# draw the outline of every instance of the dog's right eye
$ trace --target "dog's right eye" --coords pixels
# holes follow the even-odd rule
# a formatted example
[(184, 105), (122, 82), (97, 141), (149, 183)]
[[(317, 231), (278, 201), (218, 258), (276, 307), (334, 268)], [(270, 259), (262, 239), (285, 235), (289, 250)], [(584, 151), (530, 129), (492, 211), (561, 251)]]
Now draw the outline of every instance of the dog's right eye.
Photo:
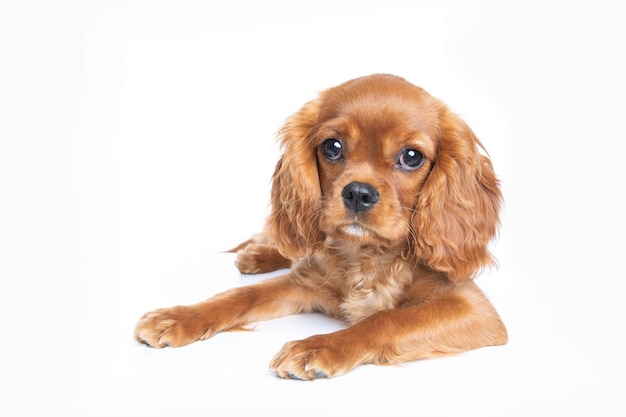
[(320, 149), (321, 152), (324, 157), (325, 158), (330, 161), (337, 161), (343, 158), (343, 146), (341, 141), (337, 139), (332, 138), (326, 140), (321, 144)]

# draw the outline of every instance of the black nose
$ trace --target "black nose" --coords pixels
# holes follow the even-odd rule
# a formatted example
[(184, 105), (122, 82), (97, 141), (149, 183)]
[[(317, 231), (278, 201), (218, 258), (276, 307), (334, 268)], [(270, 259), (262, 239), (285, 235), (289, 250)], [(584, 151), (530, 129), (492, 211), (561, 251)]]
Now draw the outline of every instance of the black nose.
[(356, 213), (369, 210), (372, 206), (378, 202), (380, 197), (378, 192), (374, 187), (369, 184), (358, 182), (352, 182), (346, 185), (342, 191), (342, 197), (344, 201), (344, 205), (350, 210)]

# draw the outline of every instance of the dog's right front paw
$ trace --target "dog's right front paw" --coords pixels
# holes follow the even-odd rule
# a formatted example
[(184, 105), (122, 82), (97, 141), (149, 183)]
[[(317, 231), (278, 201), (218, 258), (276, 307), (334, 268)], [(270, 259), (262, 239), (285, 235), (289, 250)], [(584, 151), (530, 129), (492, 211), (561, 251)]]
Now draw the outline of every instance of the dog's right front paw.
[(177, 306), (179, 307), (164, 308), (149, 312), (143, 315), (136, 325), (134, 335), (135, 339), (139, 342), (155, 348), (174, 347), (178, 347), (186, 345), (198, 340), (203, 340), (210, 337), (215, 333), (210, 326), (206, 326), (199, 313), (193, 306)]

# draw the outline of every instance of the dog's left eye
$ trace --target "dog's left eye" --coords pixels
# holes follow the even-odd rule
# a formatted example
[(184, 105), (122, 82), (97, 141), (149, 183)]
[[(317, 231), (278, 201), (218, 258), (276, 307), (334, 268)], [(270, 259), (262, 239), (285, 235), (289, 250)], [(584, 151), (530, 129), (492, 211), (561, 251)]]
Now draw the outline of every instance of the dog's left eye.
[(326, 140), (321, 144), (320, 149), (321, 153), (327, 160), (332, 161), (336, 161), (340, 160), (343, 156), (343, 146), (340, 140), (332, 138)]
[(399, 155), (396, 163), (398, 167), (404, 170), (415, 170), (422, 166), (425, 160), (425, 159), (422, 153), (414, 149), (404, 149)]

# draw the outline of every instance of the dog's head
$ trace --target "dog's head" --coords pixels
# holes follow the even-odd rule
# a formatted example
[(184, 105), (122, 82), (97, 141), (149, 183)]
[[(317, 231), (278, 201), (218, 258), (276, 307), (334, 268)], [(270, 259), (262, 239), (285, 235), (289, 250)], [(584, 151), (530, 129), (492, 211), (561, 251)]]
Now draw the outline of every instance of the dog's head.
[(284, 150), (273, 177), (271, 227), (273, 236), (281, 253), (292, 260), (309, 255), (333, 241), (349, 242), (355, 245), (376, 245), (393, 250), (409, 250), (418, 261), (458, 282), (472, 278), (479, 269), (492, 261), (486, 246), (497, 229), (501, 194), (489, 159), (478, 151), (482, 145), (468, 126), (439, 100), (401, 78), (389, 75), (373, 75), (352, 80), (323, 92), (288, 119), (278, 134)]

